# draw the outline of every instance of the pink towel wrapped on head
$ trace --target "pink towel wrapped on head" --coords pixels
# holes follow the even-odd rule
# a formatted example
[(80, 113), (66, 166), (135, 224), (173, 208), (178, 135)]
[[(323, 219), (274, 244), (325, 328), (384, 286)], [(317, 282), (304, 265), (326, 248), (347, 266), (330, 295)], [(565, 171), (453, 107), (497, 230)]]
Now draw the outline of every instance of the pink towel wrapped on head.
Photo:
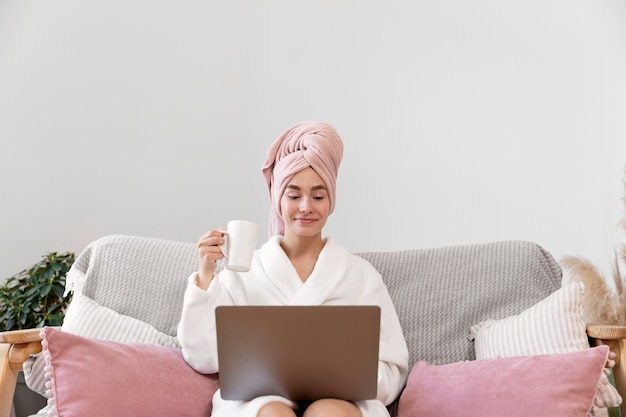
[(328, 191), (330, 206), (330, 213), (334, 211), (335, 204), (337, 172), (343, 155), (343, 143), (338, 133), (331, 125), (321, 122), (309, 121), (294, 125), (281, 134), (268, 150), (267, 157), (262, 170), (268, 186), (272, 205), (269, 224), (269, 237), (284, 234), (284, 226), (280, 210), (280, 200), (287, 186), (293, 175), (306, 168), (311, 167), (322, 179)]

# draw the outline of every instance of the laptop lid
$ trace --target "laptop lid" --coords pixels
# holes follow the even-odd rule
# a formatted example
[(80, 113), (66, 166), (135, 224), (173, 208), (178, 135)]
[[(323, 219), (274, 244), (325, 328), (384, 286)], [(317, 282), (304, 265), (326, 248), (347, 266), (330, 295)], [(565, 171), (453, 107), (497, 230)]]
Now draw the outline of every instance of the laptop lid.
[(231, 400), (248, 400), (265, 395), (278, 395), (294, 400), (314, 400), (322, 398), (334, 398), (355, 401), (375, 398), (377, 393), (377, 380), (380, 325), (380, 308), (376, 306), (218, 306), (216, 310), (216, 317), (219, 369), (219, 381), (222, 399)]

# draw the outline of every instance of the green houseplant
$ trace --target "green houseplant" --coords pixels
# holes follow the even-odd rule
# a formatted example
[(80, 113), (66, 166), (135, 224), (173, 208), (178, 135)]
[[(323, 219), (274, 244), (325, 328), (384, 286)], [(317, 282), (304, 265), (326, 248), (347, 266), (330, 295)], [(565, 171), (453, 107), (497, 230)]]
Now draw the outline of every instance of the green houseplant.
[[(67, 252), (59, 254), (54, 252), (43, 256), (43, 259), (31, 267), (5, 280), (0, 286), (0, 331), (15, 330), (48, 326), (61, 326), (66, 309), (72, 296), (64, 297), (66, 275), (75, 259), (75, 254)], [(34, 414), (46, 405), (47, 399), (26, 387), (23, 374), (19, 373), (13, 403), (13, 410), (16, 417), (21, 417)]]
[(43, 256), (42, 260), (31, 267), (7, 279), (0, 287), (0, 331), (49, 326), (61, 326), (65, 311), (71, 299), (71, 295), (64, 297), (66, 275), (75, 259), (75, 254), (67, 252), (59, 254), (55, 252)]

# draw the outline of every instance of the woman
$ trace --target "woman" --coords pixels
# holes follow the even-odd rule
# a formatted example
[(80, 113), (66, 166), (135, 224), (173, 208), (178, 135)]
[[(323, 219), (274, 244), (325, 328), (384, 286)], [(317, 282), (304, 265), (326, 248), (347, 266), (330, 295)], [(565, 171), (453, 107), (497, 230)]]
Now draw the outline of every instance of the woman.
[(178, 334), (185, 360), (200, 373), (214, 373), (218, 371), (214, 312), (217, 305), (297, 305), (346, 304), (377, 305), (381, 306), (381, 331), (379, 353), (378, 392), (375, 400), (351, 402), (335, 399), (321, 399), (304, 405), (279, 396), (263, 396), (247, 402), (223, 400), (218, 390), (213, 399), (213, 417), (317, 417), (321, 416), (376, 417), (389, 416), (385, 405), (391, 403), (400, 393), (408, 374), (408, 352), (396, 312), (380, 275), (367, 261), (352, 254), (331, 239), (322, 237), (322, 230), (334, 208), (337, 172), (343, 155), (343, 143), (333, 126), (318, 122), (304, 122), (289, 128), (270, 146), (263, 171), (269, 189), (272, 205), (269, 227), (269, 241), (255, 252), (250, 272), (242, 273), (225, 270), (215, 276), (217, 261), (223, 257), (219, 246), (224, 243), (223, 234), (218, 230), (211, 230), (199, 239), (199, 271), (191, 275), (186, 293)]

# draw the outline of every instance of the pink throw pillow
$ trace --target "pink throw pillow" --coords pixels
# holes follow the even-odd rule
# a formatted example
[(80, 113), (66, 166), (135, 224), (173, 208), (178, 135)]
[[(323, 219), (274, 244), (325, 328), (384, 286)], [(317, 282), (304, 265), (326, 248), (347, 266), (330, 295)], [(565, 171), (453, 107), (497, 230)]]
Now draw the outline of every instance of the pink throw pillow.
[(46, 370), (47, 385), (53, 416), (68, 417), (100, 416), (107, 417), (209, 417), (212, 409), (212, 398), (218, 387), (217, 375), (205, 375), (197, 373), (185, 362), (179, 349), (147, 344), (104, 341), (80, 336), (52, 328), (43, 328), (42, 333), (42, 343), (47, 365)]
[(423, 361), (417, 362), (410, 373), (407, 385), (400, 398), (397, 417), (438, 417), (442, 416), (521, 417), (552, 416), (585, 417), (591, 411), (598, 383), (608, 358), (609, 350), (606, 345), (572, 353), (468, 361), (436, 366), (431, 365)]

